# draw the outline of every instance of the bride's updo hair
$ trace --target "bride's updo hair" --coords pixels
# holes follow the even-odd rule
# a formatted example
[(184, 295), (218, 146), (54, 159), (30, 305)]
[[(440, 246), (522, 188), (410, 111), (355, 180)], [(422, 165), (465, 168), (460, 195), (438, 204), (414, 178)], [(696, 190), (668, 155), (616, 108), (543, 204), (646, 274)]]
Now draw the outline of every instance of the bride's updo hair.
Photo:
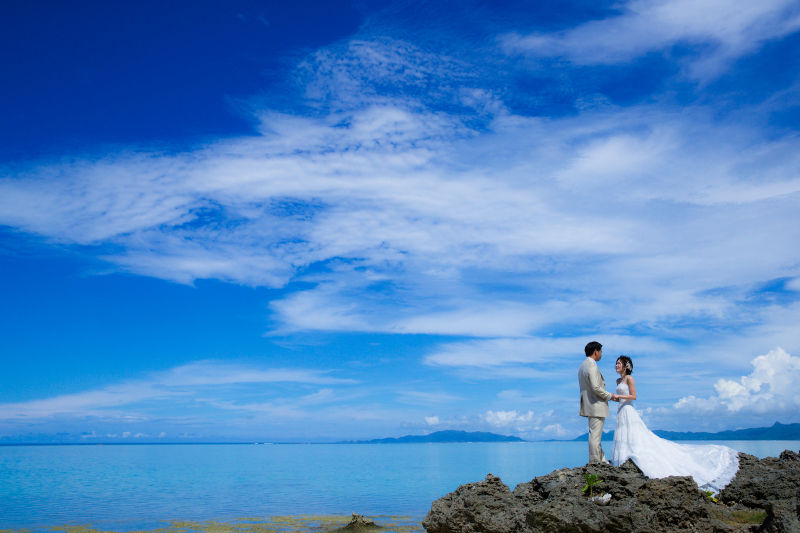
[(626, 369), (626, 374), (628, 375), (632, 374), (633, 368), (633, 366), (631, 358), (625, 355), (622, 355), (618, 357), (617, 361), (621, 361), (625, 367)]

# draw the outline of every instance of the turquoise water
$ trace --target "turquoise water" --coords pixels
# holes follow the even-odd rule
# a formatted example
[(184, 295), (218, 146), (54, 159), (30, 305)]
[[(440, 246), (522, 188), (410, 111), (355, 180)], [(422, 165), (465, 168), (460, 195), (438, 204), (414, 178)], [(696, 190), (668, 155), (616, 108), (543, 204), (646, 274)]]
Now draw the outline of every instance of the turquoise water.
[[(246, 445), (17, 446), (1, 446), (0, 456), (0, 528), (30, 528), (102, 521), (203, 520), (258, 516), (320, 514), (406, 515), (422, 518), (430, 508), (431, 502), (463, 484), (484, 479), (488, 472), (497, 475), (511, 487), (558, 468), (582, 466), (587, 460), (587, 443), (551, 442), (547, 443), (491, 443), (347, 445), (326, 444)], [(760, 457), (776, 456), (784, 449), (800, 450), (800, 441), (737, 441), (720, 443)], [(611, 443), (603, 443), (609, 452)]]

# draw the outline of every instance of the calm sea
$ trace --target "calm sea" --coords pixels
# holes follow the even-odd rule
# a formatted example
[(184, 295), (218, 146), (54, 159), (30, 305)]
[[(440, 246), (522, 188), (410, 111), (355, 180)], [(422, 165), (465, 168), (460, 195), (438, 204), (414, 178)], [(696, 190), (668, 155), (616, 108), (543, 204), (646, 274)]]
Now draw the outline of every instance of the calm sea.
[[(551, 442), (547, 443), (498, 443), (343, 445), (327, 444), (235, 445), (0, 446), (0, 529), (30, 528), (111, 521), (199, 520), (281, 515), (320, 514), (403, 515), (422, 518), (430, 508), (431, 502), (465, 483), (481, 480), (489, 473), (497, 475), (511, 487), (558, 468), (582, 466), (587, 460), (587, 443)], [(721, 443), (760, 457), (777, 456), (783, 449), (800, 450), (800, 441), (738, 441)], [(603, 445), (610, 450), (611, 442)]]

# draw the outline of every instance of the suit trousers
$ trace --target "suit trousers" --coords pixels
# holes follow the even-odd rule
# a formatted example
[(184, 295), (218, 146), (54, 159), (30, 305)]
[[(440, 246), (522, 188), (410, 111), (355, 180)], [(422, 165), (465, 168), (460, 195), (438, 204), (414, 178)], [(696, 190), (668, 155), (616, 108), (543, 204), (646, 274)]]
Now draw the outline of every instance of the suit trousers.
[(605, 417), (588, 417), (589, 434), (588, 436), (589, 458), (589, 463), (607, 462), (606, 458), (602, 449), (601, 442)]

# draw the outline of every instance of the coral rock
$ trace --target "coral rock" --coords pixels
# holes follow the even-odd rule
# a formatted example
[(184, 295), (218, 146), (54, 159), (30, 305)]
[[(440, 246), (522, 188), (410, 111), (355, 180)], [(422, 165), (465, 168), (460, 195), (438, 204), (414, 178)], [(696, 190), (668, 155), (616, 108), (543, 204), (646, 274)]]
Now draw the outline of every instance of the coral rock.
[[(631, 460), (618, 468), (604, 464), (591, 464), (575, 469), (565, 468), (520, 484), (512, 491), (496, 476), (489, 474), (484, 481), (463, 485), (453, 492), (435, 501), (422, 524), (428, 533), (680, 533), (800, 533), (800, 455), (787, 450), (778, 458), (759, 459), (740, 453), (740, 470), (733, 482), (720, 493), (720, 503), (715, 503), (702, 492), (691, 477), (670, 477), (662, 479), (647, 479)], [(585, 485), (585, 474), (596, 474), (604, 481), (594, 486), (594, 494), (611, 493), (613, 497), (606, 506), (595, 505), (582, 490)]]

